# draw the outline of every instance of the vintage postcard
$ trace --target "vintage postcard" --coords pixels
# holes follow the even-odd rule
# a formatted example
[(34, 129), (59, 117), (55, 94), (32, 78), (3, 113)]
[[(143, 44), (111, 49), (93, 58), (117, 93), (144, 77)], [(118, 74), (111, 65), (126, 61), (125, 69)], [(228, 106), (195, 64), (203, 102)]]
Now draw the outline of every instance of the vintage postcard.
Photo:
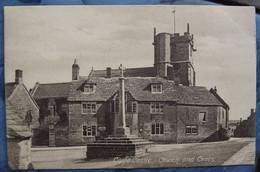
[(8, 164), (11, 169), (78, 169), (111, 168), (154, 168), (177, 167), (212, 166), (254, 164), (255, 160), (256, 78), (256, 44), (255, 9), (251, 7), (180, 6), (35, 6), (4, 8), (5, 58), (5, 84)]

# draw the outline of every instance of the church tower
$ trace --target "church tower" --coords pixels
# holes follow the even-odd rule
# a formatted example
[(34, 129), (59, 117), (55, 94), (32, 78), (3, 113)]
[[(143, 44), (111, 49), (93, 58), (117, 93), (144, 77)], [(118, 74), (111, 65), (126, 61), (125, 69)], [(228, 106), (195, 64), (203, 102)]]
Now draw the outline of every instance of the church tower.
[(173, 70), (174, 76), (180, 79), (181, 83), (182, 84), (186, 86), (195, 86), (195, 71), (193, 65), (193, 59), (192, 55), (193, 51), (197, 51), (194, 48), (193, 37), (194, 36), (190, 34), (189, 27), (189, 22), (187, 25), (187, 31), (183, 34), (185, 35), (179, 35), (179, 33), (175, 33), (171, 38), (171, 63), (173, 66)]
[(154, 34), (154, 67), (156, 68), (157, 76), (163, 77), (168, 79), (175, 80), (177, 84), (181, 84), (185, 86), (195, 86), (195, 71), (193, 66), (193, 62), (192, 53), (197, 50), (194, 50), (193, 35), (190, 34), (189, 27), (189, 22), (187, 25), (187, 31), (182, 36), (178, 33), (171, 34), (167, 33), (160, 33), (156, 35), (156, 31)]

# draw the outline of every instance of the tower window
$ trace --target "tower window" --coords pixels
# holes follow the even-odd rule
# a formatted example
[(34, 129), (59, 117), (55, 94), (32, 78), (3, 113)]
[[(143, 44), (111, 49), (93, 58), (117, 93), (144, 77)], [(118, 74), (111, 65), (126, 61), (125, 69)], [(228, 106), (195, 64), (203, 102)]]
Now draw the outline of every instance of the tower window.
[(161, 83), (157, 83), (155, 84), (151, 84), (151, 92), (154, 93), (161, 93), (162, 91), (162, 84)]

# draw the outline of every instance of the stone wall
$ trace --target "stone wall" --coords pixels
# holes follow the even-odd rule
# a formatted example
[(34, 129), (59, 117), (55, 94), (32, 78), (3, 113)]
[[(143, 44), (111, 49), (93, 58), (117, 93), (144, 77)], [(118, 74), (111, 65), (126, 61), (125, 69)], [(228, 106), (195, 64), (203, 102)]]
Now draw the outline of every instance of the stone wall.
[(26, 90), (26, 88), (22, 85), (24, 84), (19, 84), (13, 93), (8, 99), (8, 100), (11, 104), (13, 109), (14, 110), (18, 111), (21, 115), (22, 118), (25, 125), (27, 125), (27, 123), (25, 119), (25, 117), (28, 111), (31, 110), (32, 120), (31, 128), (37, 128), (39, 125), (38, 118), (39, 120), (39, 110), (29, 95), (29, 94)]
[(256, 114), (255, 111), (253, 115), (252, 113), (251, 115), (248, 119), (248, 136), (251, 137), (256, 137)]
[[(69, 105), (69, 145), (83, 145), (87, 143), (88, 142), (92, 142), (97, 138), (93, 137), (83, 137), (82, 132), (82, 126), (83, 124), (92, 126), (95, 125), (97, 130), (96, 133), (97, 137), (103, 136), (103, 137), (108, 135), (107, 130), (108, 126), (107, 125), (108, 121), (106, 120), (107, 118), (109, 108), (109, 104), (107, 103), (101, 102), (97, 102), (96, 107), (97, 113), (95, 114), (82, 114), (82, 107), (81, 102), (70, 102)], [(99, 131), (99, 127), (104, 127), (107, 129), (105, 130)]]
[[(176, 107), (173, 102), (165, 102), (164, 105), (164, 113), (162, 114), (151, 114), (150, 111), (150, 102), (139, 102), (138, 113), (138, 118), (139, 136), (149, 140), (157, 142), (172, 143), (176, 143), (177, 129), (177, 120)], [(156, 122), (165, 124), (164, 125), (164, 134), (158, 135), (153, 135), (151, 132), (152, 123), (156, 123)]]
[[(182, 143), (199, 142), (203, 141), (205, 139), (210, 136), (215, 132), (218, 130), (217, 119), (218, 121), (218, 107), (212, 106), (194, 106), (178, 105), (177, 112), (178, 110), (178, 118), (177, 127), (178, 125), (177, 143)], [(189, 125), (194, 125), (198, 126), (198, 133), (196, 134), (186, 134), (186, 126)], [(201, 122), (199, 119), (199, 112), (206, 112), (206, 122)]]
[[(67, 100), (64, 98), (56, 98), (55, 100), (54, 98), (55, 106), (55, 118), (56, 116), (54, 123), (58, 122), (65, 123), (68, 121), (68, 113), (69, 113)], [(40, 127), (48, 129), (49, 125), (49, 122), (47, 118), (51, 116), (51, 113), (49, 109), (48, 108), (49, 99), (39, 99), (41, 100), (36, 100), (37, 103), (40, 109), (39, 108), (40, 123)]]
[(56, 124), (55, 129), (55, 146), (68, 146), (69, 144), (69, 137), (68, 130), (68, 126), (57, 126)]
[(7, 148), (8, 160), (8, 165), (11, 170), (17, 170), (17, 169), (21, 170), (32, 169), (33, 167), (31, 163), (31, 150), (30, 152), (31, 144), (31, 139), (22, 140), (14, 139), (8, 139), (7, 142), (8, 150)]
[(171, 54), (171, 60), (175, 62), (178, 61), (185, 61), (189, 60), (190, 49), (189, 48), (190, 45), (188, 39), (183, 41), (173, 43), (171, 49), (172, 47)]

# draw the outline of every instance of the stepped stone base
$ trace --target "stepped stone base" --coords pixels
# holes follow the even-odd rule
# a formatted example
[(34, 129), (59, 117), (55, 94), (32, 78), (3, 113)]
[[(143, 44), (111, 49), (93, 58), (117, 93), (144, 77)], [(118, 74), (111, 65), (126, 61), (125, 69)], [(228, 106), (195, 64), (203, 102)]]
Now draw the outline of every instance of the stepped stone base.
[(122, 128), (117, 128), (116, 131), (116, 135), (120, 136), (123, 135), (130, 135), (130, 131), (129, 127), (120, 127)]
[(153, 143), (135, 136), (127, 135), (123, 136), (110, 136), (107, 138), (95, 141), (94, 143), (88, 143), (87, 146), (87, 151), (86, 153), (87, 159), (99, 159), (117, 157), (137, 156), (145, 153), (148, 147), (150, 147)]

